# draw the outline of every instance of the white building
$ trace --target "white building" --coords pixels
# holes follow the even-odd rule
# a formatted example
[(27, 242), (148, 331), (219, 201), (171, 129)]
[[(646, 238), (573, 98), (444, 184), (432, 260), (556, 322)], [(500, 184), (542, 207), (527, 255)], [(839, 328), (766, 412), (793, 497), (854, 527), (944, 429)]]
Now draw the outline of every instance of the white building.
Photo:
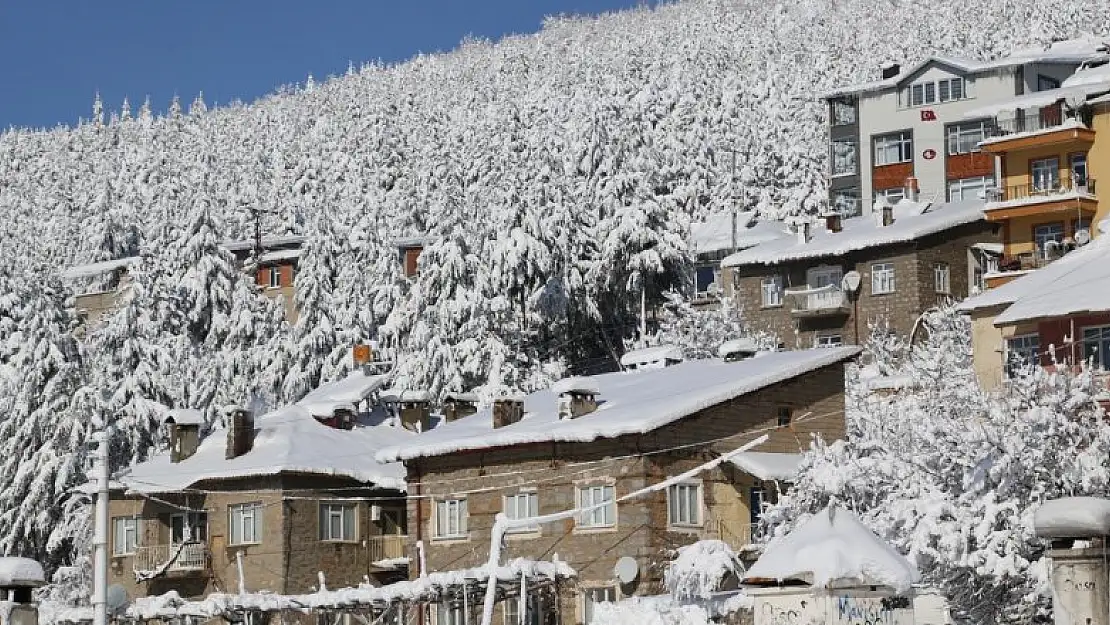
[(1002, 59), (985, 62), (935, 56), (904, 70), (894, 63), (883, 66), (881, 80), (845, 87), (825, 95), (829, 108), (830, 174), (830, 204), (849, 214), (858, 214), (880, 194), (895, 202), (916, 184), (922, 199), (930, 201), (956, 201), (980, 197), (986, 188), (995, 186), (995, 163), (990, 155), (980, 153), (978, 146), (992, 118), (967, 119), (967, 113), (993, 103), (1008, 101), (1021, 94), (1056, 88), (1084, 62), (1106, 55), (1102, 40), (1087, 38), (1054, 43), (1047, 47), (1020, 50)]

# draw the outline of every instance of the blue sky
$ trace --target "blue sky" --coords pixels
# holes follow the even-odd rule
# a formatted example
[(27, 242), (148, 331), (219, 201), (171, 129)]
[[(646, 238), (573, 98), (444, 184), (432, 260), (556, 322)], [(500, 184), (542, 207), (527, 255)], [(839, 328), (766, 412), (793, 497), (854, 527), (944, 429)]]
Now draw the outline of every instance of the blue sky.
[(108, 109), (117, 110), (126, 95), (135, 111), (148, 94), (155, 109), (163, 112), (176, 92), (185, 106), (202, 90), (209, 105), (239, 99), (249, 102), (281, 85), (345, 72), (349, 61), (401, 61), (421, 52), (450, 50), (466, 35), (497, 39), (507, 34), (539, 31), (545, 14), (593, 14), (644, 4), (645, 0), (257, 0), (118, 0), (100, 3), (81, 0), (0, 0), (0, 128), (70, 125), (91, 115), (94, 92), (99, 91)]

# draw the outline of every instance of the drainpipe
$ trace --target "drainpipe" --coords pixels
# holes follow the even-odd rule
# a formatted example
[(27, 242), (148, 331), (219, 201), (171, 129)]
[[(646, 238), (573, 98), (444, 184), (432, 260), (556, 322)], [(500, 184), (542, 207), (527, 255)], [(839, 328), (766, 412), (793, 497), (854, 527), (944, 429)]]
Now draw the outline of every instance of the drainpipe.
[[(416, 527), (415, 532), (416, 545), (422, 545), (422, 501), (420, 496), (422, 491), (422, 478), (419, 469), (418, 459), (413, 468), (413, 481), (416, 491), (414, 494), (416, 507), (415, 518)], [(425, 621), (425, 608), (424, 604), (418, 604), (418, 625), (424, 625)], [(418, 562), (418, 567), (425, 559), (419, 557)], [(421, 570), (419, 575), (423, 575), (425, 572)]]

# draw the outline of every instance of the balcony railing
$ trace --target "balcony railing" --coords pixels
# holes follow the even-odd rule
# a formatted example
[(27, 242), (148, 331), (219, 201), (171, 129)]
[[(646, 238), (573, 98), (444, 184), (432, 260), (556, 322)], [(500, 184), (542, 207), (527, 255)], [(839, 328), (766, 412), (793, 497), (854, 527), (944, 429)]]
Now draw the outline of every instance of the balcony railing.
[(787, 290), (784, 294), (791, 299), (791, 311), (793, 315), (803, 317), (842, 314), (847, 312), (848, 300), (846, 295), (840, 287), (835, 285)]
[(1023, 114), (1012, 118), (997, 120), (987, 124), (985, 130), (985, 137), (989, 139), (1004, 137), (1012, 134), (1037, 132), (1062, 126), (1065, 122), (1069, 122), (1074, 119), (1065, 116), (1059, 106), (1051, 106), (1027, 111)]
[(153, 573), (184, 571), (197, 571), (206, 570), (209, 566), (209, 556), (206, 544), (202, 542), (190, 542), (181, 544), (168, 544), (140, 547), (135, 551), (133, 568), (136, 572)]
[(406, 546), (408, 541), (408, 537), (404, 535), (384, 535), (370, 537), (368, 541), (368, 552), (370, 563), (382, 562), (397, 561), (407, 557), (407, 551)]
[(986, 195), (987, 202), (1005, 202), (1037, 198), (1042, 198), (1050, 200), (1057, 196), (1072, 194), (1083, 194), (1092, 196), (1096, 195), (1096, 181), (1092, 178), (1076, 178), (1066, 175), (1055, 179), (1051, 179), (1031, 184), (1009, 186), (998, 189), (988, 189)]

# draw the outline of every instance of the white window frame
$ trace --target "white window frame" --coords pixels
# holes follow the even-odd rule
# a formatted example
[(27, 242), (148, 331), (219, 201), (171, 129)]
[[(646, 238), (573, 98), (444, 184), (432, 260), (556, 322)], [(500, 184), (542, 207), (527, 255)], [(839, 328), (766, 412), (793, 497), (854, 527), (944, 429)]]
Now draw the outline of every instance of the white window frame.
[[(1004, 354), (1004, 367), (1007, 377), (1012, 377), (1013, 367), (1012, 356), (1014, 351), (1020, 352), (1022, 356), (1030, 356), (1026, 352), (1033, 349), (1033, 362), (1023, 362), (1026, 366), (1040, 366), (1040, 353), (1041, 349), (1039, 333), (1026, 333), (1024, 334), (1016, 335), (1006, 338), (1004, 342), (1005, 349)], [(1015, 343), (1023, 344), (1016, 350), (1012, 348)]]
[(872, 291), (872, 295), (880, 295), (894, 293), (896, 289), (895, 268), (894, 263), (888, 262), (880, 262), (871, 264)]
[[(831, 126), (842, 126), (854, 124), (858, 122), (858, 112), (855, 104), (842, 99), (838, 100), (831, 100), (830, 111)], [(840, 113), (846, 111), (850, 111), (850, 115), (845, 116)], [(850, 120), (845, 118), (850, 116)]]
[(132, 555), (137, 552), (141, 539), (140, 530), (140, 517), (134, 515), (112, 517), (112, 556), (123, 556)]
[(830, 141), (830, 176), (835, 177), (856, 175), (859, 171), (859, 147), (856, 138), (839, 138)]
[(606, 602), (615, 602), (620, 600), (619, 588), (614, 585), (587, 587), (581, 589), (581, 599), (582, 619), (583, 625), (592, 625), (594, 617), (594, 606), (599, 603)]
[(281, 273), (280, 266), (274, 265), (269, 268), (268, 287), (270, 289), (277, 289), (281, 287)]
[(884, 189), (875, 191), (875, 201), (880, 197), (885, 198), (889, 204), (894, 204), (905, 198), (905, 188), (900, 186), (887, 189)]
[[(952, 180), (948, 181), (948, 191), (949, 201), (953, 202), (971, 200), (979, 200), (986, 199), (989, 194), (989, 191), (995, 189), (995, 181), (993, 176), (979, 176)], [(969, 197), (969, 193), (974, 194)]]
[(819, 334), (814, 337), (814, 347), (819, 348), (831, 348), (843, 346), (843, 339), (841, 334)]
[[(359, 516), (357, 503), (330, 501), (320, 502), (318, 512), (319, 528), (318, 537), (321, 542), (357, 542), (359, 538)], [(332, 520), (339, 520), (339, 536), (333, 535)]]
[(772, 275), (761, 278), (761, 304), (763, 308), (781, 307), (783, 304), (783, 297), (784, 293), (783, 286), (783, 279), (781, 275)]
[(938, 262), (934, 264), (934, 290), (936, 294), (951, 295), (951, 267), (948, 263), (942, 262)]
[(669, 485), (666, 492), (668, 523), (670, 527), (691, 529), (703, 527), (704, 523), (703, 507), (704, 503), (702, 485), (699, 481), (687, 481)]
[[(468, 502), (466, 498), (434, 499), (433, 512), (433, 538), (437, 540), (453, 540), (466, 539), (468, 535)], [(454, 523), (454, 529), (450, 526)]]
[(1041, 258), (1046, 260), (1051, 258), (1049, 252), (1050, 248), (1048, 241), (1054, 241), (1057, 245), (1051, 247), (1059, 252), (1059, 246), (1066, 237), (1066, 227), (1063, 221), (1055, 221), (1037, 224), (1033, 228), (1034, 243), (1037, 255)]
[[(908, 108), (918, 107), (970, 99), (970, 81), (961, 76), (952, 76), (952, 77), (915, 83), (906, 88), (904, 105)], [(955, 95), (958, 90), (959, 95)]]
[[(913, 161), (913, 133), (909, 130), (876, 135), (873, 140), (874, 162), (876, 166), (880, 166), (904, 163)], [(896, 152), (896, 159), (889, 158), (890, 152)]]
[(576, 488), (576, 498), (580, 508), (587, 508), (605, 502), (606, 504), (590, 510), (582, 512), (577, 518), (577, 528), (589, 530), (615, 528), (617, 524), (617, 508), (615, 490), (615, 484), (611, 482), (579, 484)]
[(1030, 166), (1031, 190), (1038, 192), (1050, 192), (1054, 191), (1059, 187), (1061, 182), (1060, 169), (1060, 161), (1058, 156), (1041, 158), (1030, 161)]
[(986, 138), (986, 130), (988, 123), (984, 120), (965, 122), (949, 125), (946, 129), (947, 155), (957, 155), (979, 153), (981, 149), (978, 144)]
[[(207, 525), (208, 521), (206, 512), (189, 512), (187, 513), (177, 513), (170, 515), (170, 523), (171, 543), (179, 544), (173, 541), (174, 525), (179, 519), (182, 529), (182, 538), (181, 542), (203, 542), (207, 540)], [(186, 532), (186, 528), (190, 530), (188, 538), (185, 536)]]
[(817, 288), (828, 285), (834, 285), (839, 288), (843, 279), (843, 267), (836, 265), (821, 265), (816, 267), (812, 267), (807, 270), (807, 287), (812, 288)]
[(258, 544), (262, 543), (263, 523), (263, 504), (259, 502), (249, 502), (245, 503), (229, 504), (228, 509), (229, 527), (228, 536), (228, 545), (245, 545)]
[[(534, 490), (523, 490), (516, 493), (503, 495), (503, 511), (509, 519), (522, 519), (539, 517), (538, 491)], [(540, 525), (534, 524), (512, 529), (509, 533), (535, 533), (540, 531)], [(520, 516), (523, 508), (524, 516)]]
[[(1110, 370), (1110, 349), (1103, 351), (1103, 345), (1110, 347), (1110, 325), (1082, 327), (1082, 345), (1084, 362), (1093, 361), (1093, 365), (1101, 371)], [(1092, 354), (1091, 346), (1095, 348)]]

